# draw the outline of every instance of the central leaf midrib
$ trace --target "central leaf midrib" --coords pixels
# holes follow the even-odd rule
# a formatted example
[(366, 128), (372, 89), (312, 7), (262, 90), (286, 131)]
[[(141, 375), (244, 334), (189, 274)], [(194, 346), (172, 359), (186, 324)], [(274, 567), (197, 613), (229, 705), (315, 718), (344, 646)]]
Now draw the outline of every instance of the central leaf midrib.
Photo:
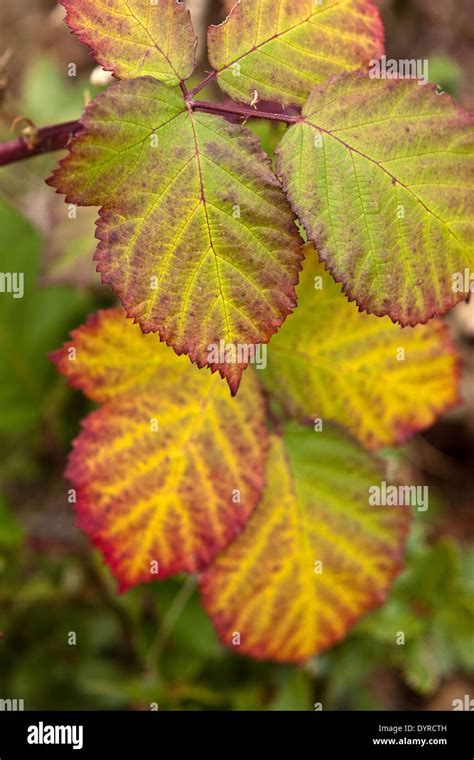
[(223, 291), (219, 268), (218, 256), (214, 246), (205, 195), (204, 182), (200, 157), (200, 152), (197, 133), (192, 109), (188, 106), (188, 112), (193, 134), (195, 149), (195, 154), (199, 178), (201, 201), (203, 206), (206, 224), (208, 233), (210, 248), (214, 256), (215, 261), (217, 282), (219, 291), (219, 296), (222, 301), (222, 306), (226, 327), (225, 338), (226, 342), (229, 340), (231, 333), (228, 313)]

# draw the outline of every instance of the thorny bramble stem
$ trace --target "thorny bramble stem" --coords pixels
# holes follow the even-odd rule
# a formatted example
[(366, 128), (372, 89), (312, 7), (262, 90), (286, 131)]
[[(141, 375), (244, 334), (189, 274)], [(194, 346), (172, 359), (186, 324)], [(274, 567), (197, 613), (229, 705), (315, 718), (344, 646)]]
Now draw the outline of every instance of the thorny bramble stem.
[(65, 148), (71, 137), (82, 127), (80, 121), (71, 121), (38, 129), (34, 139), (34, 146), (28, 145), (28, 141), (25, 138), (21, 137), (6, 143), (0, 143), (0, 165), (6, 165), (12, 163), (40, 154)]
[[(16, 162), (40, 154), (65, 148), (71, 138), (82, 126), (79, 120), (41, 128), (37, 130), (33, 146), (23, 137), (4, 143), (0, 143), (0, 166)], [(302, 117), (280, 113), (275, 113), (258, 110), (250, 106), (245, 106), (234, 103), (212, 103), (192, 99), (194, 94), (203, 88), (213, 76), (209, 75), (196, 87), (188, 92), (184, 83), (182, 83), (182, 90), (185, 101), (192, 110), (224, 116), (229, 115), (236, 115), (245, 119), (256, 118), (283, 122), (289, 124), (298, 123)]]
[(209, 83), (215, 79), (217, 72), (212, 70), (201, 82), (188, 92), (191, 98), (192, 98), (199, 92), (206, 87)]
[(212, 103), (190, 100), (190, 104), (193, 110), (222, 115), (239, 115), (246, 119), (251, 118), (258, 118), (282, 122), (290, 124), (297, 123), (302, 120), (300, 116), (295, 116), (282, 113), (273, 113), (264, 111), (260, 111), (250, 106), (240, 106), (234, 103), (228, 104), (216, 103)]

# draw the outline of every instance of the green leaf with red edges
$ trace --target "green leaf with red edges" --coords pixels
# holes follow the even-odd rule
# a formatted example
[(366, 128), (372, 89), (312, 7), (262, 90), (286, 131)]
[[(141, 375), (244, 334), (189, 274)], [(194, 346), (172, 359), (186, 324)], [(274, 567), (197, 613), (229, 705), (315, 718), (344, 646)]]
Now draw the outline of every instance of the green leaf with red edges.
[(474, 116), (467, 113), (445, 93), (438, 94), (431, 85), (422, 86), (417, 81), (397, 79), (370, 79), (368, 72), (361, 71), (331, 79), (315, 89), (304, 108), (302, 121), (289, 128), (277, 150), (279, 157), (277, 172), (282, 178), (289, 199), (308, 235), (316, 244), (320, 257), (351, 300), (355, 300), (360, 309), (380, 316), (387, 315), (403, 325), (415, 325), (443, 313), (469, 295), (458, 286), (466, 268), (472, 268), (474, 255)]
[(59, 0), (67, 10), (66, 21), (74, 33), (91, 48), (95, 59), (107, 70), (122, 79), (151, 75), (157, 80), (170, 84), (176, 84), (188, 78), (194, 71), (197, 39), (192, 27), (190, 15), (183, 4), (173, 0), (110, 0), (103, 2), (97, 0)]
[(362, 450), (338, 431), (327, 426), (321, 434), (292, 424), (282, 437), (274, 439), (267, 466), (268, 485), (261, 503), (239, 536), (202, 575), (200, 583), (204, 604), (223, 642), (237, 652), (258, 658), (299, 663), (341, 640), (355, 621), (368, 610), (383, 602), (388, 588), (400, 569), (409, 518), (406, 506), (371, 506), (369, 488), (379, 485), (384, 478), (383, 469)]
[(288, 104), (303, 104), (315, 85), (331, 75), (353, 70), (383, 54), (383, 28), (373, 0), (325, 0), (321, 3), (309, 0), (239, 0), (224, 23), (210, 27), (208, 34), (209, 57), (221, 88), (235, 100), (252, 103), (257, 92), (258, 98)]
[(79, 524), (99, 548), (118, 579), (122, 590), (141, 582), (160, 579), (181, 571), (193, 572), (203, 568), (236, 536), (259, 501), (264, 485), (264, 466), (268, 444), (262, 396), (254, 371), (247, 373), (238, 397), (234, 400), (217, 376), (196, 371), (187, 361), (174, 355), (153, 335), (143, 335), (139, 328), (126, 320), (120, 309), (101, 312), (72, 334), (72, 340), (52, 356), (61, 371), (74, 386), (103, 405), (86, 418), (69, 459), (67, 474), (76, 489)]
[(307, 258), (297, 291), (298, 307), (273, 340), (269, 348), (267, 370), (259, 373), (271, 397), (277, 400), (287, 414), (299, 420), (331, 419), (348, 428), (353, 436), (370, 449), (402, 444), (412, 434), (432, 424), (437, 416), (460, 401), (459, 393), (460, 359), (451, 340), (447, 326), (435, 319), (424, 325), (406, 328), (393, 324), (388, 317), (381, 318), (359, 313), (355, 304), (347, 301), (341, 293), (341, 289), (318, 262), (312, 244), (305, 246)]
[(246, 363), (237, 352), (235, 361), (224, 361), (216, 346), (251, 346), (267, 342), (295, 306), (294, 290), (300, 266), (300, 242), (291, 212), (269, 162), (253, 133), (213, 115), (188, 111), (179, 89), (160, 84), (149, 77), (114, 84), (89, 106), (82, 120), (85, 129), (71, 142), (69, 154), (49, 180), (72, 204), (102, 206), (97, 232), (100, 243), (95, 257), (104, 282), (112, 285), (125, 307), (128, 315), (135, 318), (145, 332), (154, 331), (179, 354), (185, 353), (200, 367), (209, 366), (226, 378), (235, 394)]

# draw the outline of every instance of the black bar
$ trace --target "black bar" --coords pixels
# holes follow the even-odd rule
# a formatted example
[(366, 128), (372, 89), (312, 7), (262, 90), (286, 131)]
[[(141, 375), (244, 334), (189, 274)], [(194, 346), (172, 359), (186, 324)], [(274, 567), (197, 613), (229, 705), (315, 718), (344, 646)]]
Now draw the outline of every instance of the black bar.
[[(454, 760), (472, 760), (474, 756), (474, 713), (461, 711), (427, 712), (168, 712), (20, 712), (0, 712), (0, 760), (20, 760), (31, 757), (55, 759), (105, 757), (116, 758), (129, 757), (138, 760), (147, 754), (159, 758), (171, 753), (181, 758), (187, 749), (193, 755), (201, 752), (208, 757), (224, 757), (239, 753), (243, 760), (259, 751), (267, 758), (273, 751), (284, 757), (288, 750), (290, 760), (301, 755), (332, 760), (332, 756), (383, 758), (447, 758)], [(51, 738), (59, 744), (47, 743)]]

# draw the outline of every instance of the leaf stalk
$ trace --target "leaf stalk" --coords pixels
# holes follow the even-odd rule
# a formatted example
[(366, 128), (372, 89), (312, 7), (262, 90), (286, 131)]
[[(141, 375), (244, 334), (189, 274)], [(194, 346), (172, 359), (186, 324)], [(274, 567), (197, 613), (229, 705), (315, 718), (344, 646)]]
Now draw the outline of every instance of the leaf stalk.
[[(0, 166), (20, 161), (41, 154), (66, 148), (69, 141), (82, 127), (81, 121), (77, 120), (44, 127), (36, 130), (34, 145), (25, 136), (21, 136), (11, 141), (0, 144)], [(213, 103), (193, 99), (195, 94), (202, 89), (213, 77), (209, 75), (196, 87), (188, 92), (184, 83), (182, 83), (183, 96), (186, 103), (193, 111), (208, 113), (223, 116), (238, 116), (244, 119), (256, 118), (293, 124), (300, 121), (301, 117), (283, 112), (279, 113), (263, 111), (251, 106), (240, 105), (232, 102), (222, 103)]]

